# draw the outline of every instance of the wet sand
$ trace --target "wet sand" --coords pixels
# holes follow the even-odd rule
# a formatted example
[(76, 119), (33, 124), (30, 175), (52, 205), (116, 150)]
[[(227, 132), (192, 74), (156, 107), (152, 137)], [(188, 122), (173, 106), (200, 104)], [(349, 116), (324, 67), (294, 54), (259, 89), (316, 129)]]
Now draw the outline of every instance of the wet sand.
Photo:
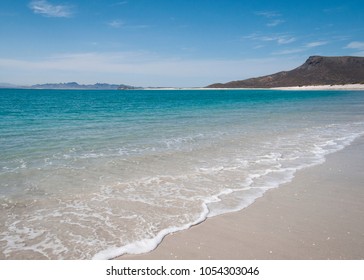
[(327, 156), (325, 163), (298, 171), (292, 182), (285, 184), (278, 188), (269, 191), (250, 206), (238, 212), (223, 215), (209, 219), (202, 223), (187, 230), (166, 236), (160, 245), (153, 251), (146, 254), (136, 255), (124, 255), (119, 259), (264, 259), (364, 259), (364, 137), (361, 137), (343, 150)]

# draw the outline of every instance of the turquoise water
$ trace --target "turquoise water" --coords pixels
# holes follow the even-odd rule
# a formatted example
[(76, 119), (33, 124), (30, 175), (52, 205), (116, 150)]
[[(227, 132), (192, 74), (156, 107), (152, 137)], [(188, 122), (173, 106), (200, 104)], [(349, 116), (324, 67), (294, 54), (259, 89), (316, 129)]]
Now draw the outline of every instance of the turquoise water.
[(212, 216), (239, 210), (249, 205), (266, 191), (292, 179), (296, 171), (302, 168), (323, 162), (325, 155), (340, 150), (364, 133), (364, 91), (281, 91), (259, 90), (182, 90), (120, 91), (28, 90), (0, 89), (0, 205), (2, 214), (0, 218), (0, 259), (28, 258), (67, 259), (109, 258), (126, 253), (139, 253), (151, 250), (169, 233), (187, 228)]

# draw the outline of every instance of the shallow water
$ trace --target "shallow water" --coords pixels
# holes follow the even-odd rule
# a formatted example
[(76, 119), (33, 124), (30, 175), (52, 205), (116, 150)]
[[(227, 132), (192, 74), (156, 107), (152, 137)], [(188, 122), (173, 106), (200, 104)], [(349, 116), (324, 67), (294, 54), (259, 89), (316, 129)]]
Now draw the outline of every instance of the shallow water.
[(292, 179), (296, 171), (302, 168), (323, 162), (325, 155), (339, 150), (350, 144), (357, 137), (364, 134), (364, 91), (296, 91), (242, 90), (108, 91), (8, 90), (0, 89), (0, 100), (0, 239), (0, 259), (34, 258), (69, 259), (110, 258), (126, 253), (138, 253), (152, 250), (168, 233), (186, 228), (209, 217), (241, 209), (249, 205), (266, 191)]

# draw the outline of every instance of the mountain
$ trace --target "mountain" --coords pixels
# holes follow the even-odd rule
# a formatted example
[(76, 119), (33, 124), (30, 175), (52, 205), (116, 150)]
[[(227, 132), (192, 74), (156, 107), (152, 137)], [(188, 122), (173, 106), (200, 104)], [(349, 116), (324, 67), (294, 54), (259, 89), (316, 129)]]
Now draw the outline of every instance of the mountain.
[(343, 56), (337, 57), (310, 56), (303, 65), (289, 71), (284, 71), (265, 76), (243, 80), (234, 81), (226, 83), (218, 83), (207, 86), (207, 88), (264, 88), (285, 87), (298, 86), (321, 85), (331, 85), (354, 84), (364, 84), (364, 57)]
[(13, 84), (7, 83), (0, 83), (0, 88), (16, 88), (20, 86), (18, 86)]
[(126, 85), (118, 85), (120, 86), (116, 89), (121, 90), (130, 90), (145, 89), (142, 87), (137, 87)]
[(98, 83), (91, 85), (77, 84), (79, 83), (73, 82), (69, 82), (67, 83), (56, 83), (38, 84), (31, 86), (31, 88), (40, 89), (84, 89), (105, 90), (116, 90), (120, 88), (129, 89), (133, 89), (134, 87), (126, 85), (109, 84), (105, 83)]

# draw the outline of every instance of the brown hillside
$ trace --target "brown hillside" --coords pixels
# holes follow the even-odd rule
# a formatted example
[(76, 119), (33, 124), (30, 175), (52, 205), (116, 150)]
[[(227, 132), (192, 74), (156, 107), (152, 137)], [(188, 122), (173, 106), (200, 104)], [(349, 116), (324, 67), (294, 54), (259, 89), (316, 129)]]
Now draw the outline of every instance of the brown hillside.
[(242, 80), (229, 82), (224, 84), (220, 83), (209, 85), (208, 88), (266, 88), (281, 87), (296, 86), (319, 85), (334, 85), (364, 83), (364, 57), (356, 57), (348, 56), (334, 57), (310, 56), (304, 64), (290, 71), (283, 71), (270, 75)]

